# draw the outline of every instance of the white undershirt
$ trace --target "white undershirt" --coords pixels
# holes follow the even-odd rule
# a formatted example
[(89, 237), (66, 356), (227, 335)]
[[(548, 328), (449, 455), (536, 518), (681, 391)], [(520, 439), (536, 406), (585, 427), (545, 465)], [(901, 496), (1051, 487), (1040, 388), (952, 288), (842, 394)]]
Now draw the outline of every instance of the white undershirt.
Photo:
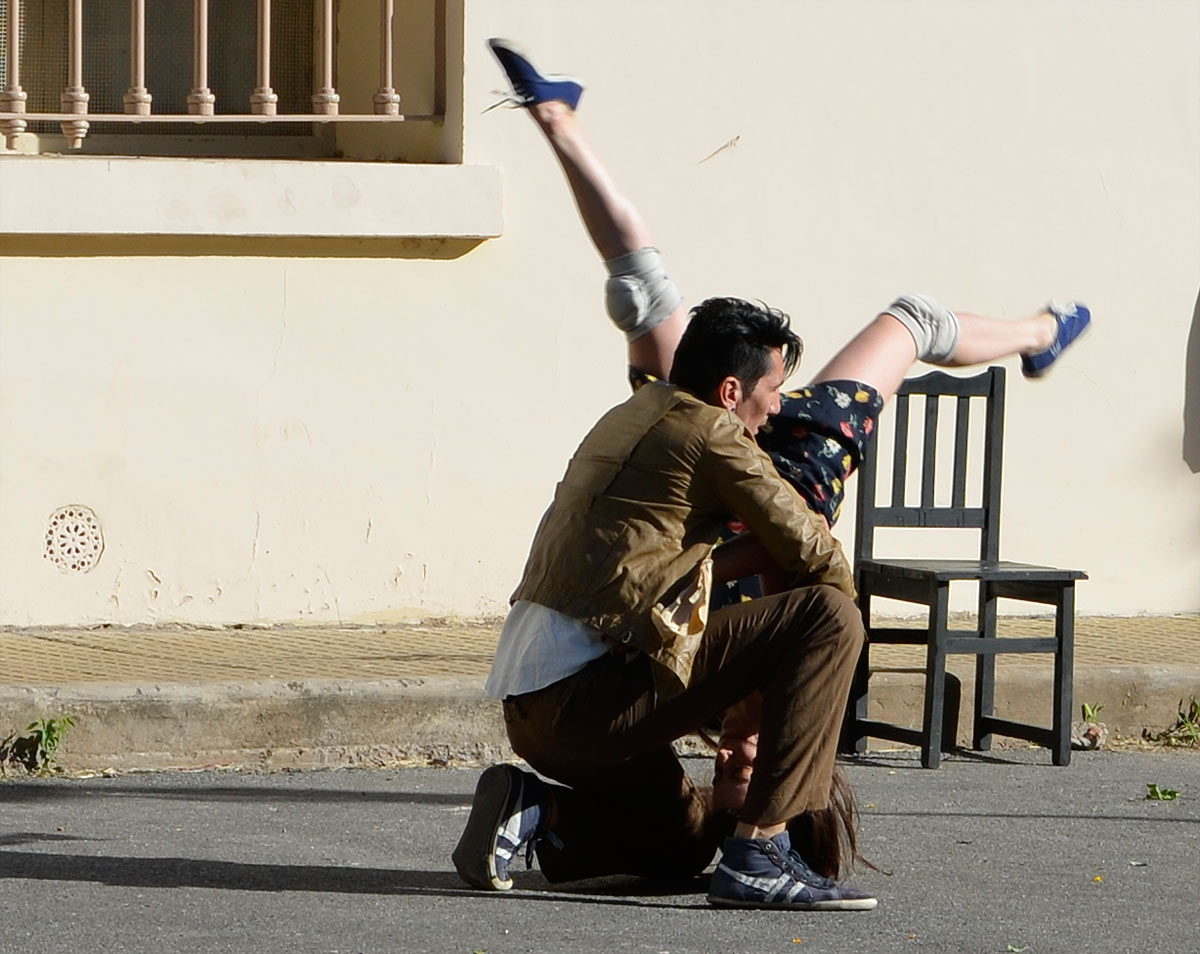
[(484, 688), (490, 696), (500, 699), (541, 689), (581, 670), (590, 662), (609, 652), (610, 646), (602, 640), (600, 631), (572, 617), (540, 604), (519, 599), (512, 607), (504, 623), (491, 671)]

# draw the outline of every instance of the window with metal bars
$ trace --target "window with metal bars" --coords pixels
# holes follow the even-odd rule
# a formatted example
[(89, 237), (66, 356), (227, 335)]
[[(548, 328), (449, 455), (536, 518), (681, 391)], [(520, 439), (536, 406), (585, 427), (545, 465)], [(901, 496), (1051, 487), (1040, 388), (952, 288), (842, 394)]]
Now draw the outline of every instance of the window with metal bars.
[[(187, 114), (193, 75), (193, 0), (154, 0), (145, 6), (145, 88), (150, 92), (152, 113)], [(208, 38), (210, 51), (207, 84), (215, 98), (214, 113), (249, 113), (250, 97), (256, 85), (257, 5), (246, 0), (209, 0)], [(89, 96), (88, 113), (123, 114), (125, 93), (131, 86), (131, 4), (126, 0), (87, 0), (85, 7), (82, 80)], [(59, 112), (61, 91), (68, 76), (68, 8), (62, 0), (24, 0), (21, 6), (22, 83), (28, 93), (27, 109), (31, 112)], [(270, 9), (272, 81), (280, 113), (308, 113), (313, 74), (313, 0), (274, 0)], [(311, 135), (306, 124), (268, 124), (256, 125), (205, 123), (204, 135)], [(196, 135), (195, 126), (170, 123), (140, 123), (135, 126), (108, 128), (104, 131), (143, 135)], [(31, 127), (34, 132), (56, 133), (55, 124), (42, 122)], [(8, 30), (6, 11), (0, 6), (0, 33)]]
[[(444, 41), (445, 0), (404, 4), (405, 15), (415, 12), (432, 28), (392, 30), (394, 0), (377, 0), (373, 11), (368, 0), (357, 0), (349, 10), (355, 62), (361, 49), (379, 50), (378, 83), (359, 102), (340, 104), (334, 74), (342, 6), (333, 0), (85, 0), (0, 0), (0, 127), (10, 147), (22, 131), (38, 136), (36, 152), (71, 146), (86, 152), (126, 154), (318, 155), (335, 153), (337, 146), (325, 123), (440, 119), (436, 108), (421, 116), (400, 116), (400, 95), (392, 86), (393, 34), (409, 45)], [(408, 50), (398, 52), (444, 69), (443, 50)], [(375, 35), (361, 35), (366, 23)], [(361, 73), (364, 63), (350, 64)]]

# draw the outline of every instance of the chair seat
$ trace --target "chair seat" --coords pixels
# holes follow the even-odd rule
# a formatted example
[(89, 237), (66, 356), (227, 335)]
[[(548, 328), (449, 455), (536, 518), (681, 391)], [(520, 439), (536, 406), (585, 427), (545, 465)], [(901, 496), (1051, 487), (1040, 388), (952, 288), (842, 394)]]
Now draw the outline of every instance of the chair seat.
[(1014, 582), (1026, 581), (1043, 583), (1073, 581), (1088, 578), (1084, 571), (1007, 561), (986, 561), (974, 559), (958, 560), (934, 559), (930, 560), (888, 559), (871, 558), (861, 560), (858, 567), (861, 574), (881, 574), (908, 580), (932, 582), (945, 582), (967, 580)]

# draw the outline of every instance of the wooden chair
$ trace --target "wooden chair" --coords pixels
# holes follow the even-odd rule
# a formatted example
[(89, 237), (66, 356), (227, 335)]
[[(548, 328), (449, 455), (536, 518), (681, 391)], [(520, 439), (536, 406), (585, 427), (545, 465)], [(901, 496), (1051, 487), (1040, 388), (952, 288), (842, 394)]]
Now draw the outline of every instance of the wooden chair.
[[(859, 601), (868, 636), (852, 686), (842, 739), (843, 751), (863, 752), (867, 736), (920, 745), (924, 767), (937, 768), (945, 741), (953, 749), (955, 738), (943, 739), (943, 714), (946, 701), (946, 659), (951, 653), (976, 656), (973, 748), (989, 750), (993, 734), (1020, 738), (1051, 748), (1054, 765), (1069, 764), (1072, 691), (1075, 581), (1086, 578), (1085, 572), (999, 560), (999, 542), (1005, 370), (995, 366), (975, 376), (963, 378), (936, 371), (905, 382), (895, 399), (895, 431), (890, 504), (877, 504), (877, 456), (873, 447), (860, 469), (855, 554)], [(923, 644), (926, 648), (923, 724), (919, 730), (867, 719), (871, 644)], [(995, 656), (1001, 653), (1054, 653), (1053, 715), (1050, 729), (994, 717)], [(977, 528), (980, 537), (979, 558), (970, 560), (884, 559), (875, 556), (875, 532), (878, 527)], [(997, 600), (1001, 596), (1055, 607), (1054, 637), (997, 637)], [(927, 628), (913, 629), (870, 625), (871, 601), (878, 596), (927, 606)], [(974, 630), (949, 629), (949, 584), (958, 581), (978, 582), (978, 627)], [(967, 505), (969, 414), (984, 412), (982, 474), (982, 498), (978, 506)], [(922, 447), (919, 504), (907, 504), (905, 498), (910, 446), (919, 428)], [(954, 396), (953, 453), (938, 453), (939, 415), (944, 394)], [(935, 504), (936, 462), (953, 467), (949, 505)], [(925, 395), (922, 420), (910, 418), (910, 398)]]

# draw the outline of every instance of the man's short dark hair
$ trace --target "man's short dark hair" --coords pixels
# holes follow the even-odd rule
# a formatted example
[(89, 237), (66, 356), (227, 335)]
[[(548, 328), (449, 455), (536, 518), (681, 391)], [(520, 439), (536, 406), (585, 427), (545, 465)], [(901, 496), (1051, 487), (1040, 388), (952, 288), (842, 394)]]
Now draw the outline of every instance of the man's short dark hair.
[(783, 358), (785, 375), (790, 375), (799, 363), (803, 347), (800, 338), (790, 327), (789, 316), (776, 309), (735, 298), (709, 298), (691, 310), (691, 320), (678, 345), (670, 374), (670, 382), (705, 400), (727, 376), (737, 377), (745, 391), (751, 392), (770, 367), (770, 351), (780, 349)]

